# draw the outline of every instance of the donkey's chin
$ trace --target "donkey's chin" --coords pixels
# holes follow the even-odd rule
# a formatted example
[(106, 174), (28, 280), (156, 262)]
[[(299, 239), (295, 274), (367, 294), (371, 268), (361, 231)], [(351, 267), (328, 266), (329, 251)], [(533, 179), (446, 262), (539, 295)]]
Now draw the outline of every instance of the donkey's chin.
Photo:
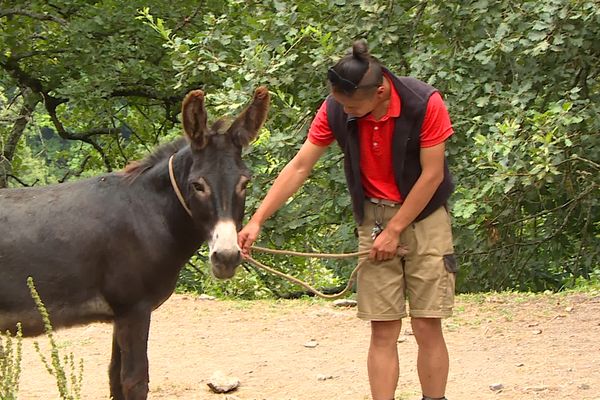
[(217, 265), (213, 264), (211, 270), (213, 276), (218, 279), (228, 279), (232, 278), (235, 274), (237, 267), (237, 265), (233, 266)]

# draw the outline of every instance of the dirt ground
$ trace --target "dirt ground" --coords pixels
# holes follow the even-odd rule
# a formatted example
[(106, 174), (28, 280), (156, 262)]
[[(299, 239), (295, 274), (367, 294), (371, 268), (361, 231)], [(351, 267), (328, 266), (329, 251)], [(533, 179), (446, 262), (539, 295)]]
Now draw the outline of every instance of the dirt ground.
[[(190, 295), (173, 295), (153, 316), (149, 345), (150, 373), (150, 399), (220, 399), (263, 400), (370, 399), (366, 370), (366, 357), (369, 340), (369, 325), (357, 319), (353, 308), (336, 308), (326, 301), (302, 300), (239, 302), (200, 299)], [(451, 363), (447, 394), (449, 400), (494, 399), (567, 399), (600, 400), (600, 292), (552, 295), (501, 294), (458, 296), (454, 316), (444, 321)], [(108, 399), (107, 368), (110, 356), (111, 326), (106, 323), (57, 331), (56, 338), (63, 353), (72, 352), (76, 358), (84, 359), (83, 399)], [(32, 343), (35, 339), (47, 350), (47, 339), (41, 338), (24, 340), (23, 368), (20, 391), (20, 399), (58, 399), (55, 382), (42, 365)], [(406, 400), (421, 399), (415, 364), (417, 347), (406, 320), (398, 346), (401, 362), (400, 378), (396, 398)], [(212, 393), (206, 383), (216, 370), (240, 379), (241, 385), (236, 391), (227, 395)], [(314, 349), (303, 346), (311, 339), (319, 343)], [(502, 389), (493, 391), (489, 386), (501, 383)]]

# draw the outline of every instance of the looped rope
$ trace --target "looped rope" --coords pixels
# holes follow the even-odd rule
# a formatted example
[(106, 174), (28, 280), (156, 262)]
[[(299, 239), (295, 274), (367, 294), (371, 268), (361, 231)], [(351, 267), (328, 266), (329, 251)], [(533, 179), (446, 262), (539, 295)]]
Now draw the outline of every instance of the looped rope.
[[(351, 274), (346, 286), (341, 292), (334, 294), (325, 294), (303, 281), (299, 279), (269, 267), (263, 264), (251, 257), (247, 257), (246, 261), (257, 267), (284, 278), (305, 288), (319, 297), (326, 299), (335, 299), (343, 297), (351, 288), (355, 282), (358, 271), (362, 268), (366, 259), (360, 262), (354, 269)], [(254, 250), (266, 253), (281, 255), (300, 256), (305, 257), (318, 258), (339, 259), (364, 256), (369, 254), (369, 250), (359, 252), (335, 254), (323, 253), (304, 253), (300, 252), (279, 250), (264, 248), (256, 246), (250, 247)]]
[(173, 164), (173, 159), (176, 154), (172, 154), (168, 161), (168, 167), (169, 175), (172, 186), (179, 201), (190, 217), (193, 215), (190, 209), (187, 205), (180, 190), (175, 178)]
[[(344, 296), (354, 283), (358, 272), (362, 267), (366, 259), (360, 262), (353, 270), (346, 286), (340, 293), (327, 295), (314, 288), (305, 282), (299, 279), (269, 267), (250, 257), (245, 260), (257, 267), (265, 270), (271, 273), (284, 278), (305, 288), (319, 297), (326, 299), (336, 299)], [(279, 250), (264, 248), (256, 246), (252, 246), (252, 250), (273, 254), (320, 258), (339, 259), (364, 256), (369, 254), (369, 250), (359, 252), (338, 254), (318, 253), (304, 253), (300, 252)], [(180, 203), (187, 213), (192, 217), (192, 212), (186, 203), (176, 181), (173, 166), (173, 161), (175, 153), (168, 160), (169, 177), (174, 191)]]

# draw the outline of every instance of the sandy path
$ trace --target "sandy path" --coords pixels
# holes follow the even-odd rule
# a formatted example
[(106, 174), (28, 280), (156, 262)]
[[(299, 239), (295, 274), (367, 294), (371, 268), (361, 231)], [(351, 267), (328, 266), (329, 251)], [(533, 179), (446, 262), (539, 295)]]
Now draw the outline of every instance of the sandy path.
[[(200, 300), (192, 296), (175, 295), (153, 314), (149, 346), (151, 399), (226, 399), (225, 395), (212, 394), (205, 383), (215, 370), (220, 370), (241, 379), (241, 386), (233, 395), (242, 400), (275, 400), (370, 399), (366, 370), (366, 352), (369, 340), (369, 325), (355, 318), (353, 309), (338, 309), (323, 301), (300, 300), (273, 302), (241, 302)], [(451, 357), (451, 369), (447, 394), (450, 400), (491, 399), (561, 399), (600, 400), (600, 293), (560, 295), (529, 295), (506, 294), (458, 297), (455, 316), (445, 321), (446, 337)], [(95, 324), (88, 326), (58, 331), (57, 338), (63, 353), (69, 351), (85, 362), (83, 399), (108, 399), (107, 368), (110, 356), (111, 325)], [(25, 342), (20, 399), (59, 399), (54, 381), (41, 364), (29, 338)], [(419, 399), (420, 391), (414, 365), (417, 347), (413, 336), (405, 334), (410, 324), (405, 324), (399, 349), (401, 368), (397, 398), (408, 400)], [(303, 347), (311, 338), (319, 342), (316, 348)], [(504, 385), (501, 391), (491, 391), (489, 386), (496, 383)], [(37, 337), (43, 349), (47, 349), (47, 340)], [(318, 375), (332, 376), (331, 380), (319, 380)]]

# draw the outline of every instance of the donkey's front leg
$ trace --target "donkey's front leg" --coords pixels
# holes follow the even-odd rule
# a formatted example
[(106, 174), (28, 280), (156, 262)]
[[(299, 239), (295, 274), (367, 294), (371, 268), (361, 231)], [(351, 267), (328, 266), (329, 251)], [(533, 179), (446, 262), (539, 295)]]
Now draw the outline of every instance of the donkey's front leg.
[[(111, 391), (120, 387), (122, 394), (122, 399), (127, 400), (147, 400), (149, 378), (148, 369), (147, 345), (150, 321), (151, 308), (143, 306), (134, 306), (126, 312), (116, 316), (114, 324), (114, 336), (116, 342), (113, 346), (113, 351), (120, 348), (120, 385), (111, 382), (111, 387)], [(111, 360), (111, 368), (113, 367), (112, 363), (118, 361), (113, 354), (113, 360)], [(110, 393), (114, 396), (119, 393)], [(111, 380), (112, 382), (113, 376), (111, 373)]]

